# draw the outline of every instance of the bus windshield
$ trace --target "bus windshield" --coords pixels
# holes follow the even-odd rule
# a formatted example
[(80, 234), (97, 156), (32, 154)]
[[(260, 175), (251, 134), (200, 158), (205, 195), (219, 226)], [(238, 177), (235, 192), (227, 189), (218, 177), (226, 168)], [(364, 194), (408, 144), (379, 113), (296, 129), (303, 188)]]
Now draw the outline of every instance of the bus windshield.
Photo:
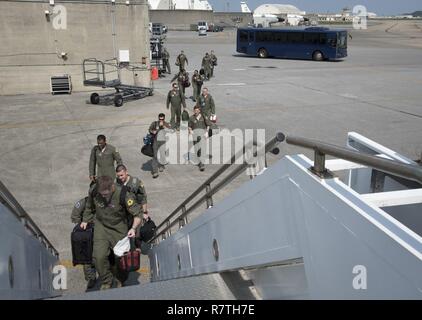
[(343, 32), (339, 32), (337, 36), (337, 47), (341, 49), (346, 49), (347, 47), (347, 33)]

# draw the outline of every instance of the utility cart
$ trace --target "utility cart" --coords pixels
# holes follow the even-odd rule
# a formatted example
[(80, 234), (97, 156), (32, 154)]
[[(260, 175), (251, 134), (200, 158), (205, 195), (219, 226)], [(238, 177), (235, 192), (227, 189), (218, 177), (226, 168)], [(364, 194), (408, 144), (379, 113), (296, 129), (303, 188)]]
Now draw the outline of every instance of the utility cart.
[[(109, 104), (113, 103), (117, 107), (121, 107), (125, 101), (140, 99), (153, 94), (153, 90), (152, 88), (129, 85), (122, 84), (120, 78), (120, 68), (117, 59), (113, 59), (102, 61), (92, 58), (83, 60), (83, 64), (84, 86), (94, 86), (104, 88), (114, 88), (115, 92), (102, 95), (93, 92), (90, 97), (90, 102), (93, 104)], [(126, 65), (125, 68), (137, 68)]]

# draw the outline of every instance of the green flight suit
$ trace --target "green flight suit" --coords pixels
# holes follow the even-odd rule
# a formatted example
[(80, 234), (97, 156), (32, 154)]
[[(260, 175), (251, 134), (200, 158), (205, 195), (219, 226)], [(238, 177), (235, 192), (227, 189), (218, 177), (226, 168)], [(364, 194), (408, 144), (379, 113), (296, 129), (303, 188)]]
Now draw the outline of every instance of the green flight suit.
[[(83, 222), (87, 222), (94, 219), (95, 228), (94, 237), (93, 258), (95, 266), (100, 278), (102, 285), (111, 286), (113, 282), (113, 274), (122, 283), (127, 280), (128, 274), (119, 270), (117, 261), (112, 267), (108, 258), (110, 251), (112, 251), (117, 242), (126, 237), (129, 229), (127, 222), (128, 220), (128, 214), (141, 218), (142, 209), (136, 200), (136, 196), (127, 190), (124, 207), (120, 203), (120, 195), (122, 188), (116, 184), (116, 188), (108, 205), (99, 193), (91, 192), (88, 197), (86, 208), (83, 214)], [(95, 208), (95, 215), (93, 211)]]
[(180, 72), (176, 75), (173, 78), (170, 82), (172, 82), (177, 79), (179, 90), (183, 91), (182, 92), (184, 96), (185, 94), (186, 85), (189, 83), (189, 74), (185, 71), (181, 72)]
[(196, 102), (201, 94), (201, 89), (203, 84), (204, 78), (205, 77), (198, 73), (193, 75), (192, 78), (193, 95), (194, 101)]
[(180, 53), (176, 59), (176, 65), (179, 66), (179, 71), (181, 71), (185, 69), (185, 64), (188, 64), (188, 60), (186, 56), (185, 55), (181, 53), (181, 55)]
[[(85, 209), (88, 197), (86, 197), (75, 203), (71, 215), (71, 219), (72, 223), (79, 224), (82, 222), (83, 213)], [(84, 277), (86, 281), (97, 279), (96, 278), (96, 270), (94, 264), (87, 264), (83, 266)]]
[[(135, 177), (129, 176), (129, 179), (126, 185), (127, 190), (135, 195), (137, 203), (141, 205), (142, 206), (146, 204), (147, 204), (147, 196), (144, 184), (143, 183), (139, 178)], [(118, 179), (116, 179), (116, 183), (120, 186), (123, 186), (123, 183)]]
[(210, 55), (211, 63), (211, 71), (210, 76), (213, 77), (214, 77), (214, 67), (217, 66), (217, 58), (215, 54), (211, 53)]
[(169, 74), (171, 74), (171, 69), (169, 61), (170, 57), (170, 55), (167, 49), (163, 48), (162, 52), (163, 70)]
[(122, 164), (122, 160), (120, 155), (116, 148), (110, 144), (106, 144), (106, 149), (100, 150), (99, 146), (95, 146), (92, 148), (89, 165), (89, 175), (98, 177), (103, 176), (108, 176), (114, 179), (116, 175), (115, 170), (114, 161), (117, 165)]
[[(166, 157), (165, 149), (160, 147), (166, 143), (165, 138), (165, 131), (161, 130), (170, 129), (171, 125), (164, 121), (162, 126), (160, 126), (160, 121), (155, 121), (150, 124), (149, 133), (154, 135), (153, 144), (152, 146), (153, 148), (152, 170), (152, 174), (158, 173), (159, 168), (165, 169), (165, 163), (162, 163)], [(153, 131), (156, 131), (155, 135)], [(160, 159), (157, 158), (160, 157)]]
[(173, 129), (176, 129), (180, 127), (181, 117), (181, 107), (186, 108), (185, 96), (184, 95), (179, 88), (177, 91), (172, 89), (168, 93), (167, 97), (166, 108), (169, 109), (170, 104), (171, 106), (171, 118), (170, 123)]
[(199, 100), (199, 105), (201, 109), (201, 112), (208, 120), (211, 115), (215, 115), (215, 104), (212, 96), (209, 93), (205, 98), (205, 96), (201, 94)]
[[(207, 128), (212, 126), (212, 122), (207, 118), (202, 115), (201, 116), (198, 121), (197, 116), (193, 115), (189, 118), (188, 127), (192, 129), (193, 133), (193, 142), (196, 156), (199, 158), (199, 162), (200, 164), (204, 163), (204, 152), (201, 152), (201, 149), (205, 148), (203, 137), (203, 135), (205, 132)], [(203, 130), (198, 130), (201, 129)]]
[(204, 70), (206, 80), (209, 80), (211, 76), (211, 59), (209, 55), (207, 55), (203, 58), (202, 63), (202, 67)]

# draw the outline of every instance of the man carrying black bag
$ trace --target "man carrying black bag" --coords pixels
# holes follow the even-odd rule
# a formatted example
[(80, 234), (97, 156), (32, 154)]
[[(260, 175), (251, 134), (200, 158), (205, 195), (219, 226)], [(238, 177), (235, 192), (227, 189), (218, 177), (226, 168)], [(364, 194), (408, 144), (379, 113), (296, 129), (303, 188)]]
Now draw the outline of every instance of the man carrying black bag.
[[(86, 197), (76, 202), (73, 208), (71, 216), (71, 221), (76, 224), (75, 228), (73, 233), (77, 232), (76, 228), (79, 228), (79, 226), (82, 221), (82, 216), (86, 206), (86, 202), (88, 197)], [(83, 270), (85, 279), (87, 282), (87, 290), (91, 289), (95, 286), (96, 282), (96, 270), (94, 265), (92, 262), (88, 264), (83, 264)], [(73, 262), (78, 264), (82, 261), (77, 261), (78, 257), (73, 256)], [(92, 220), (89, 227), (88, 232), (92, 231)], [(80, 230), (80, 232), (87, 232), (87, 231)], [(87, 234), (88, 237), (93, 235)], [(91, 249), (91, 256), (92, 254), (92, 247)]]
[(165, 120), (165, 113), (160, 113), (158, 117), (158, 121), (152, 122), (149, 129), (149, 133), (153, 135), (153, 141), (152, 145), (153, 151), (152, 168), (152, 172), (153, 178), (157, 178), (159, 176), (158, 171), (162, 172), (165, 167), (164, 163), (165, 159), (165, 147), (164, 149), (165, 142), (165, 138), (164, 129), (169, 129), (172, 127)]

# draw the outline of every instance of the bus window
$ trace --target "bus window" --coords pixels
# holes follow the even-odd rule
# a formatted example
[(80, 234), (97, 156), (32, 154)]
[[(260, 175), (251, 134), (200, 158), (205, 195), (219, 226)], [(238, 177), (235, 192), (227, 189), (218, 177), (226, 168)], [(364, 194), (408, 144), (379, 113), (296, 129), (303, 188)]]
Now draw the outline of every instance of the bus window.
[(266, 31), (261, 31), (256, 33), (256, 41), (259, 42), (266, 42), (271, 41), (272, 35), (271, 37), (272, 32)]
[(304, 42), (310, 44), (319, 44), (320, 40), (320, 34), (318, 33), (305, 33), (304, 36)]
[(301, 32), (291, 32), (287, 34), (287, 38), (289, 43), (303, 43), (304, 38), (304, 34)]
[(287, 41), (287, 34), (283, 32), (275, 32), (274, 35), (274, 41), (280, 43), (286, 43)]
[(248, 32), (246, 31), (241, 30), (240, 32), (239, 39), (240, 37), (240, 42), (248, 42)]
[(254, 32), (249, 32), (249, 42), (254, 42), (255, 41), (254, 36)]
[(323, 33), (321, 33), (320, 36), (320, 42), (318, 43), (322, 44), (326, 44), (327, 42), (327, 35)]

